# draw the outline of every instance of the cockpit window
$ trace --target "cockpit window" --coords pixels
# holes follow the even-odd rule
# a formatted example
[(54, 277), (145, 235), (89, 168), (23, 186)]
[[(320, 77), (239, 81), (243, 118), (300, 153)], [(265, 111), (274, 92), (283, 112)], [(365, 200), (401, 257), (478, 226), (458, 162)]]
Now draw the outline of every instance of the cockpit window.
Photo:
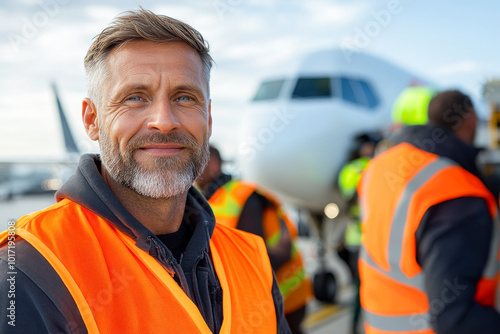
[(316, 78), (299, 78), (293, 91), (292, 96), (293, 99), (312, 98), (319, 98), (330, 97), (332, 96), (331, 85), (331, 79), (328, 77), (320, 77)]
[(277, 99), (279, 95), (285, 80), (281, 79), (279, 80), (266, 81), (261, 84), (256, 94), (253, 99), (253, 101), (257, 101), (272, 100)]
[(343, 77), (341, 78), (342, 97), (345, 101), (364, 106), (371, 109), (375, 108), (378, 104), (378, 99), (374, 91), (371, 86), (367, 81), (363, 80), (354, 79)]

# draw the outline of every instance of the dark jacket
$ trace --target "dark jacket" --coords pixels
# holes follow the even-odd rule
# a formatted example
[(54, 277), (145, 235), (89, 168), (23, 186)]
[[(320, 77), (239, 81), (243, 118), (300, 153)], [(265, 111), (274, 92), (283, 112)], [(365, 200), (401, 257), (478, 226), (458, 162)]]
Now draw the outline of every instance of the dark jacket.
[[(210, 207), (201, 194), (193, 188), (189, 189), (182, 225), (178, 232), (171, 235), (155, 236), (128, 212), (113, 194), (100, 175), (100, 158), (95, 155), (84, 155), (81, 159), (77, 171), (56, 194), (57, 201), (67, 198), (83, 206), (106, 220), (121, 231), (135, 240), (137, 246), (151, 255), (167, 270), (175, 273), (173, 277), (198, 308), (210, 329), (215, 333), (219, 332), (223, 320), (222, 303), (222, 290), (212, 264), (209, 247), (209, 243), (215, 225), (215, 221)], [(86, 333), (85, 327), (74, 302), (67, 289), (51, 266), (30, 244), (23, 240), (16, 240), (16, 267), (17, 273), (15, 278), (16, 290), (16, 326), (12, 327), (5, 321), (0, 322), (0, 333)], [(272, 293), (275, 305), (279, 333), (289, 333), (283, 314), (282, 298), (275, 279)], [(9, 288), (6, 246), (0, 249), (0, 295), (6, 296)], [(0, 318), (7, 319), (8, 311), (5, 305), (1, 305)], [(179, 240), (185, 241), (177, 243), (169, 250), (169, 244)]]
[[(473, 333), (490, 334), (500, 334), (500, 314), (490, 307), (483, 307), (475, 302), (474, 296), (477, 283), (481, 277), (487, 260), (493, 228), (493, 222), (485, 201), (481, 198), (465, 197), (447, 201), (431, 207), (425, 214), (416, 233), (417, 261), (423, 269), (426, 290), (428, 295), (432, 325), (437, 333), (469, 334)], [(460, 140), (449, 130), (432, 125), (404, 127), (399, 135), (393, 139), (395, 144), (405, 142), (423, 150), (452, 160), (471, 173), (482, 179), (476, 164), (478, 149)]]

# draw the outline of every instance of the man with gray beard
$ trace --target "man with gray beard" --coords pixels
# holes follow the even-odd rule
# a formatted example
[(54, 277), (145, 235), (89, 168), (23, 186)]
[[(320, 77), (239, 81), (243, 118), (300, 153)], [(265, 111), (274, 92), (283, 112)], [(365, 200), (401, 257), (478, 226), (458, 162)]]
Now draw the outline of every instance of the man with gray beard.
[[(101, 161), (106, 167), (106, 169), (113, 179), (125, 186), (132, 189), (141, 195), (146, 197), (157, 198), (169, 198), (185, 191), (191, 186), (193, 178), (196, 178), (200, 173), (200, 168), (206, 165), (208, 156), (207, 149), (208, 138), (204, 138), (204, 144), (200, 147), (195, 140), (188, 136), (184, 136), (175, 132), (164, 135), (156, 133), (146, 136), (131, 139), (127, 144), (126, 150), (122, 155), (118, 149), (113, 146), (107, 135), (104, 131), (100, 131), (99, 135), (100, 139), (99, 142), (101, 153)], [(163, 144), (176, 143), (182, 145), (191, 149), (189, 160), (183, 162), (179, 157), (173, 156), (169, 156), (159, 157), (154, 160), (154, 168), (150, 169), (142, 167), (133, 157), (131, 153), (133, 150), (152, 143)]]
[[(83, 155), (75, 175), (56, 193), (57, 204), (21, 218), (16, 224), (14, 233), (10, 230), (0, 234), (0, 295), (7, 296), (12, 285), (9, 275), (15, 272), (15, 303), (1, 305), (0, 333), (290, 333), (283, 312), (283, 302), (262, 238), (216, 224), (210, 206), (192, 184), (204, 168), (209, 158), (208, 147), (212, 124), (209, 81), (212, 62), (207, 45), (200, 33), (185, 23), (141, 8), (119, 16), (96, 37), (84, 60), (88, 81), (88, 97), (82, 102), (82, 120), (88, 136), (99, 143), (101, 155)], [(9, 263), (9, 251), (14, 243), (18, 255), (14, 264)], [(16, 322), (4, 321), (14, 315)]]

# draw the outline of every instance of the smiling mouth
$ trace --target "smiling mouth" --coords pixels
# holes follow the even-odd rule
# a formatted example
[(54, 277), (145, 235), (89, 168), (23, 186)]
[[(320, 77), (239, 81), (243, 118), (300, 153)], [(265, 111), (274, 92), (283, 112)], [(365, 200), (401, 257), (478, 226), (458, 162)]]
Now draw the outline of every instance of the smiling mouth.
[(159, 144), (152, 144), (141, 147), (139, 150), (147, 153), (152, 155), (161, 156), (165, 156), (174, 155), (179, 153), (185, 150), (185, 146), (180, 145), (176, 144), (161, 144), (157, 143)]

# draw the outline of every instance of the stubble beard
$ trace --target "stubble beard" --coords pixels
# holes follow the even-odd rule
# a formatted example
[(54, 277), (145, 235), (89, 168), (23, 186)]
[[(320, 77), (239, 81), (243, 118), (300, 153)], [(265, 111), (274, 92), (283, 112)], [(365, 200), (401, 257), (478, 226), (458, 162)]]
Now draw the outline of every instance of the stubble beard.
[[(187, 191), (194, 181), (202, 172), (209, 160), (208, 135), (203, 139), (201, 146), (192, 136), (174, 132), (163, 135), (159, 133), (132, 137), (126, 146), (125, 151), (121, 152), (118, 143), (113, 143), (104, 131), (99, 131), (100, 138), (99, 142), (102, 163), (113, 180), (145, 197), (156, 199), (171, 198)], [(134, 157), (134, 152), (143, 146), (157, 143), (174, 143), (183, 145), (189, 153), (189, 159), (178, 156), (153, 157), (154, 167), (148, 167), (140, 164)]]

